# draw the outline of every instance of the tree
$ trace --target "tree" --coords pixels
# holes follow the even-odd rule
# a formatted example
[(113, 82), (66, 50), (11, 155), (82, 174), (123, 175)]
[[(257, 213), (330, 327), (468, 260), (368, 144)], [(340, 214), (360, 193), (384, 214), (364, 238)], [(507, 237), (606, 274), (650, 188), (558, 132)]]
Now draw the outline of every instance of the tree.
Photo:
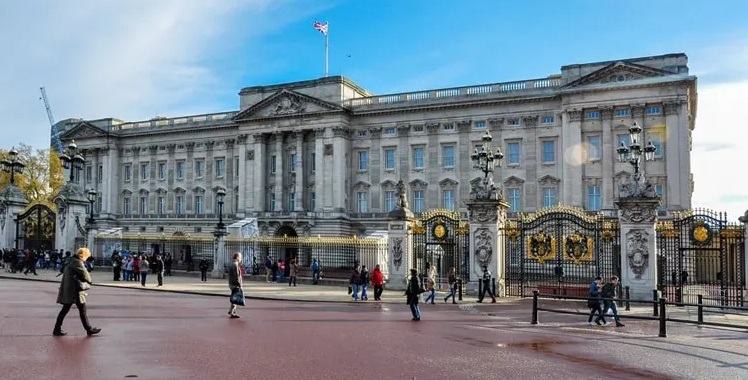
[[(22, 173), (15, 175), (15, 185), (21, 189), (30, 203), (43, 203), (51, 206), (53, 197), (64, 182), (64, 176), (59, 157), (53, 149), (36, 149), (26, 144), (20, 143), (16, 148), (18, 152), (18, 158), (25, 166)], [(10, 181), (10, 173), (0, 172), (0, 189), (5, 187)], [(0, 159), (7, 159), (8, 155), (8, 150), (0, 150)]]

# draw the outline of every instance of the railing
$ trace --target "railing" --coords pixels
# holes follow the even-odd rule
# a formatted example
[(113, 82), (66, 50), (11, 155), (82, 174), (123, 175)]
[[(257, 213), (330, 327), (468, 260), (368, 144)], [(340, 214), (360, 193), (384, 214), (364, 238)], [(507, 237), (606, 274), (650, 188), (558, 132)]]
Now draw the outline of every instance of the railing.
[[(605, 298), (600, 300), (615, 301), (623, 301), (626, 305), (626, 310), (630, 309), (629, 304), (634, 303), (648, 305), (652, 305), (653, 309), (652, 316), (630, 315), (626, 315), (626, 319), (655, 320), (659, 321), (659, 337), (667, 337), (667, 322), (671, 322), (700, 325), (744, 329), (748, 330), (748, 325), (741, 325), (708, 321), (704, 321), (704, 314), (710, 306), (703, 304), (702, 296), (698, 295), (698, 300), (697, 304), (674, 302), (670, 302), (665, 298), (660, 296), (659, 291), (653, 289), (653, 300), (649, 301), (641, 300), (629, 300), (631, 299), (620, 300)], [(541, 294), (538, 290), (533, 290), (531, 325), (535, 325), (539, 324), (538, 312), (540, 311), (563, 314), (582, 315), (589, 315), (589, 313), (541, 307), (538, 304), (539, 299), (557, 299), (587, 301), (592, 299), (588, 297), (569, 296), (563, 295)], [(667, 316), (667, 306), (688, 307), (693, 307), (697, 308), (697, 320), (693, 320), (676, 318), (671, 318)], [(744, 307), (721, 306), (719, 307), (712, 307), (720, 309), (722, 313), (731, 314), (729, 310), (735, 311), (748, 312), (748, 308)], [(625, 293), (628, 295), (628, 286)]]
[(148, 121), (130, 122), (111, 126), (110, 131), (119, 131), (142, 128), (168, 127), (175, 126), (186, 126), (190, 124), (209, 123), (224, 120), (228, 120), (235, 116), (239, 112), (224, 112), (220, 113), (215, 113), (173, 118), (156, 118)]
[(427, 100), (495, 93), (506, 93), (519, 92), (559, 87), (561, 84), (560, 78), (545, 78), (520, 81), (451, 88), (396, 94), (390, 94), (358, 98), (348, 99), (343, 102), (344, 106), (352, 107), (410, 102)]
[(195, 270), (200, 260), (204, 259), (208, 261), (211, 269), (213, 265), (214, 249), (213, 237), (208, 235), (181, 235), (139, 234), (138, 235), (108, 236), (97, 236), (94, 241), (96, 255), (95, 262), (99, 265), (111, 265), (111, 256), (116, 249), (123, 256), (143, 254), (160, 254), (165, 259), (168, 254), (172, 259), (171, 269), (182, 270)]

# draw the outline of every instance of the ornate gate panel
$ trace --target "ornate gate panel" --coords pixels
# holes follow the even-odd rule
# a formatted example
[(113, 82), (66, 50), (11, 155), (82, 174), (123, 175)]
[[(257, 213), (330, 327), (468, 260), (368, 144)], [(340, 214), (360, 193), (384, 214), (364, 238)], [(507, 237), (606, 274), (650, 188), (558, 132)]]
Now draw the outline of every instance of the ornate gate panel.
[(728, 223), (726, 214), (701, 209), (682, 213), (675, 214), (673, 220), (659, 222), (657, 227), (658, 237), (658, 286), (665, 297), (676, 302), (697, 303), (698, 295), (702, 295), (705, 304), (728, 306), (744, 306), (743, 289), (745, 282), (745, 237), (742, 225)]
[(43, 204), (35, 204), (17, 217), (16, 232), (16, 249), (44, 250), (50, 250), (55, 249), (55, 233), (56, 223), (55, 213), (47, 206)]
[(464, 279), (469, 278), (469, 230), (467, 222), (460, 222), (460, 213), (446, 210), (438, 209), (425, 212), (420, 220), (416, 221), (412, 229), (413, 233), (412, 267), (418, 270), (419, 274), (425, 276), (428, 271), (427, 265), (436, 265), (437, 283), (446, 282), (450, 268), (455, 267), (458, 276)]
[(587, 294), (589, 283), (597, 276), (608, 277), (612, 275), (620, 275), (621, 266), (620, 251), (620, 229), (617, 220), (604, 220), (602, 215), (589, 215), (582, 210), (561, 206), (554, 206), (507, 222), (504, 229), (506, 258), (505, 272), (507, 296), (529, 296), (535, 288), (542, 293), (583, 296)]

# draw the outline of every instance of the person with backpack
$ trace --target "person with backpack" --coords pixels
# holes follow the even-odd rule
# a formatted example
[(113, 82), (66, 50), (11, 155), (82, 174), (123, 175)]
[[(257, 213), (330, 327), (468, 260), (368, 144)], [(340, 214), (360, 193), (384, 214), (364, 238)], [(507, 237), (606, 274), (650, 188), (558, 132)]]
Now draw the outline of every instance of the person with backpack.
[(595, 318), (595, 323), (598, 325), (607, 325), (602, 308), (602, 300), (601, 289), (602, 277), (599, 276), (590, 284), (588, 294), (588, 305), (590, 312), (588, 319), (588, 325), (592, 325), (593, 317), (598, 314), (597, 318)]
[(406, 290), (406, 302), (409, 306), (413, 317), (411, 321), (420, 321), (421, 319), (420, 309), (418, 305), (420, 294), (425, 292), (420, 282), (418, 277), (418, 273), (416, 269), (410, 269), (410, 276)]
[(320, 276), (320, 266), (317, 260), (318, 259), (313, 259), (313, 261), (311, 265), (312, 275), (313, 285), (318, 285)]
[(615, 301), (618, 297), (617, 296), (617, 291), (619, 280), (617, 276), (611, 276), (608, 283), (603, 286), (602, 289), (601, 295), (603, 299), (603, 315), (607, 315), (608, 310), (612, 310), (612, 313), (617, 327), (624, 327), (625, 325), (621, 323), (620, 318), (618, 314), (617, 307)]

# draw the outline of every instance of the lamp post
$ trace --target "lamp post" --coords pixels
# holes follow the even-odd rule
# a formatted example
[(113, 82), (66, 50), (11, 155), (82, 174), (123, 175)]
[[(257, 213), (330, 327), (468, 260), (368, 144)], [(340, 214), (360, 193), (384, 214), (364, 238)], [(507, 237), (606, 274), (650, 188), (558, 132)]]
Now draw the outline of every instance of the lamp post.
[(223, 222), (223, 212), (224, 198), (226, 194), (225, 190), (219, 188), (216, 192), (217, 207), (218, 215), (219, 219), (214, 232), (214, 236), (218, 237), (226, 235), (226, 228)]
[(89, 215), (86, 221), (87, 223), (87, 229), (90, 230), (94, 228), (96, 222), (94, 218), (94, 204), (97, 197), (97, 193), (94, 189), (89, 189), (86, 195), (89, 205)]
[(18, 151), (13, 147), (8, 153), (7, 159), (3, 159), (0, 163), (3, 171), (10, 174), (10, 184), (13, 185), (15, 180), (15, 173), (21, 174), (25, 166), (18, 158)]
[(70, 170), (69, 182), (74, 182), (75, 178), (75, 174), (76, 170), (82, 170), (85, 161), (84, 157), (80, 154), (77, 146), (73, 140), (68, 146), (65, 151), (60, 157), (61, 162), (63, 167)]
[(654, 159), (654, 155), (657, 149), (650, 140), (647, 145), (643, 147), (640, 143), (643, 129), (635, 122), (629, 129), (630, 144), (627, 146), (622, 142), (617, 149), (618, 157), (620, 162), (629, 162), (634, 168), (634, 182), (627, 184), (624, 188), (630, 197), (649, 197), (656, 196), (651, 185), (647, 183), (641, 171), (642, 161), (642, 157), (646, 161), (650, 161)]
[(493, 138), (488, 131), (481, 137), (482, 144), (480, 147), (474, 149), (474, 153), (470, 157), (473, 162), (473, 168), (481, 171), (484, 175), (483, 179), (472, 187), (471, 191), (470, 198), (476, 200), (501, 200), (503, 197), (500, 190), (494, 185), (492, 176), (489, 175), (493, 173), (496, 167), (501, 167), (502, 161), (504, 156), (499, 147), (494, 147), (491, 145)]

